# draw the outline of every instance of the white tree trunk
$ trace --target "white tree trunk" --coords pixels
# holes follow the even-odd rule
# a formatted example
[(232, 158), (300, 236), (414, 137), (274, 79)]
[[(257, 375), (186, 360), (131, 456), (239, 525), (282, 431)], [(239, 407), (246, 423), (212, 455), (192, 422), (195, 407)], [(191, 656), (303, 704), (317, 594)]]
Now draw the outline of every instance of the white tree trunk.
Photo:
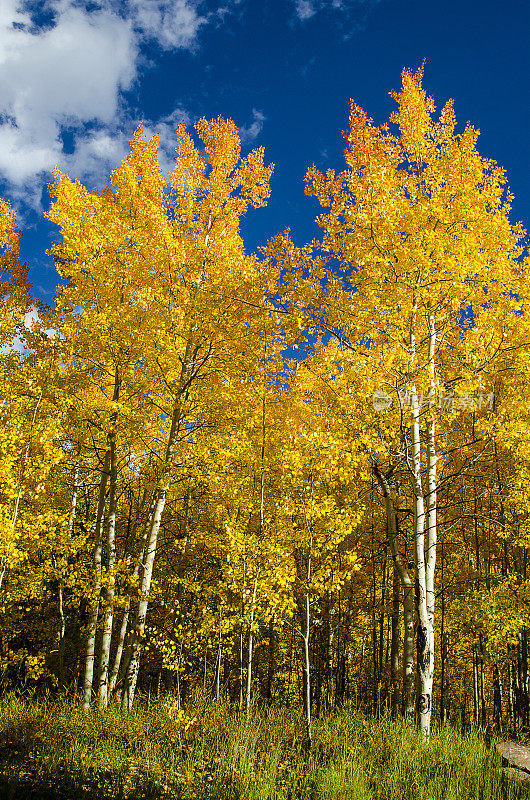
[[(422, 467), (420, 422), (421, 410), (415, 384), (411, 393), (412, 426), (411, 458), (407, 461), (412, 477), (414, 500), (414, 537), (416, 572), (418, 622), (416, 643), (418, 696), (417, 701), (418, 720), (423, 740), (427, 742), (430, 737), (434, 656), (434, 634), (433, 625), (434, 603), (434, 573), (436, 549), (436, 526), (434, 521), (434, 530), (426, 530), (425, 502), (421, 471)], [(428, 452), (427, 478), (428, 496), (431, 489), (436, 486), (436, 468), (434, 408), (434, 390), (435, 386), (434, 355), (435, 339), (434, 321), (429, 318), (429, 364), (431, 387), (427, 448)], [(414, 319), (411, 331), (411, 353), (413, 364), (417, 360), (414, 329)], [(432, 616), (429, 612), (427, 591), (432, 586), (431, 602), (432, 606)], [(428, 499), (429, 511), (435, 511), (435, 505)], [(435, 504), (435, 490), (433, 494)]]
[(239, 709), (242, 710), (243, 708), (244, 674), (243, 647), (245, 605), (246, 575), (246, 558), (243, 559), (243, 586), (241, 606), (241, 616), (240, 639), (240, 686)]
[(404, 628), (403, 657), (403, 696), (402, 701), (403, 713), (412, 725), (414, 718), (414, 588), (412, 584), (404, 591), (403, 602)]
[[(160, 487), (154, 513), (152, 518), (146, 550), (144, 559), (140, 589), (140, 597), (135, 616), (127, 661), (127, 669), (122, 703), (125, 709), (131, 709), (134, 698), (139, 667), (139, 649), (140, 641), (144, 634), (148, 600), (156, 551), (158, 535), (169, 486), (168, 475)], [(176, 429), (173, 437), (169, 437), (176, 442)]]
[[(310, 653), (309, 647), (311, 618), (310, 615), (310, 601), (309, 590), (307, 590), (305, 596), (305, 617), (303, 621), (302, 637), (303, 647), (303, 702), (305, 714), (307, 742), (310, 748), (312, 741), (311, 692)], [(311, 554), (308, 559), (308, 584), (310, 579), (311, 563)]]
[(130, 606), (130, 602), (129, 600), (123, 612), (123, 613), (119, 631), (118, 634), (117, 645), (112, 668), (110, 672), (108, 684), (108, 701), (110, 701), (115, 689), (124, 648), (129, 618)]
[[(119, 683), (123, 680), (123, 676), (120, 672), (130, 614), (131, 602), (129, 597), (126, 604), (123, 615), (118, 638), (116, 651), (112, 668), (109, 679), (109, 690), (108, 688), (109, 699), (114, 693)], [(143, 561), (151, 516), (155, 505), (155, 500), (153, 500), (148, 514), (147, 521), (144, 527), (140, 552), (135, 564), (132, 575), (132, 584), (134, 585), (139, 576), (140, 570), (140, 566)]]
[(115, 578), (114, 571), (116, 554), (115, 539), (117, 495), (117, 468), (116, 445), (116, 431), (114, 427), (109, 436), (110, 452), (110, 481), (109, 508), (107, 526), (107, 572), (106, 603), (103, 620), (103, 630), (101, 646), (99, 672), (99, 705), (104, 708), (108, 706), (108, 674), (113, 625), (114, 610), (113, 610), (115, 591), (114, 582)]
[(126, 672), (122, 703), (124, 708), (130, 709), (133, 703), (139, 667), (139, 646), (145, 630), (145, 622), (148, 605), (148, 600), (157, 546), (158, 535), (170, 485), (180, 430), (184, 412), (183, 407), (192, 368), (193, 335), (191, 334), (187, 343), (182, 365), (180, 385), (180, 389), (175, 401), (172, 414), (171, 426), (164, 461), (164, 465), (154, 508), (151, 518), (144, 556), (140, 586), (140, 596), (136, 611), (126, 662)]
[(303, 703), (305, 715), (307, 744), (310, 748), (312, 743), (311, 687), (310, 652), (311, 608), (310, 605), (310, 586), (312, 578), (312, 562), (313, 530), (307, 518), (306, 508), (304, 504), (304, 514), (306, 529), (309, 535), (308, 542), (307, 568), (306, 579), (306, 589), (304, 599), (304, 611), (301, 622), (301, 628), (303, 651)]
[(413, 480), (414, 504), (414, 538), (417, 588), (417, 609), (418, 617), (416, 645), (418, 691), (417, 704), (418, 720), (423, 740), (428, 741), (430, 736), (430, 725), (432, 701), (432, 680), (430, 646), (431, 637), (429, 617), (427, 607), (425, 550), (425, 511), (421, 469), (420, 410), (415, 386), (412, 392), (412, 460), (411, 465)]
[(93, 559), (94, 569), (94, 583), (92, 601), (88, 614), (87, 639), (83, 687), (83, 709), (88, 710), (92, 697), (92, 691), (94, 664), (97, 624), (99, 609), (99, 597), (101, 589), (102, 534), (102, 527), (106, 496), (106, 488), (109, 474), (110, 462), (110, 451), (107, 450), (101, 475), (98, 501), (94, 531), (95, 543)]
[[(64, 681), (64, 644), (66, 628), (66, 621), (64, 611), (64, 582), (62, 574), (57, 574), (58, 593), (57, 600), (58, 622), (55, 640), (55, 651), (58, 657), (58, 682), (61, 687)], [(77, 504), (78, 486), (78, 465), (76, 465), (74, 472), (74, 476), (71, 505), (67, 530), (67, 540), (69, 540), (73, 534), (75, 517)], [(57, 568), (57, 563), (55, 553), (52, 557), (54, 568)]]
[(259, 578), (260, 568), (258, 565), (255, 577), (251, 609), (249, 631), (248, 657), (247, 666), (246, 708), (246, 713), (249, 714), (251, 701), (252, 669), (253, 667), (253, 635), (257, 593), (257, 587)]
[(428, 645), (428, 662), (427, 666), (428, 678), (426, 685), (430, 684), (429, 700), (424, 700), (429, 708), (428, 726), (430, 732), (430, 717), (432, 706), (432, 686), (434, 671), (435, 643), (434, 638), (435, 590), (435, 573), (437, 549), (437, 466), (435, 410), (436, 382), (435, 354), (436, 350), (436, 328), (434, 316), (428, 317), (429, 337), (428, 351), (430, 384), (426, 450), (427, 454), (426, 474), (427, 502), (425, 549), (425, 568)]

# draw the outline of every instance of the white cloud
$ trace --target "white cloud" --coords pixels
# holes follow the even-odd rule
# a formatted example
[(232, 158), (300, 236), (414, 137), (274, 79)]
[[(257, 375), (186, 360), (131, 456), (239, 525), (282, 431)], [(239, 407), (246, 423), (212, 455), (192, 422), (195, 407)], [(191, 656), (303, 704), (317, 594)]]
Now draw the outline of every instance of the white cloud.
[(21, 10), (19, 0), (4, 0), (0, 5), (0, 28), (10, 27), (13, 25), (21, 25), (25, 26), (30, 24), (30, 17)]
[(110, 122), (115, 115), (120, 91), (129, 88), (134, 77), (135, 46), (129, 24), (106, 12), (99, 12), (89, 16), (76, 9), (68, 9), (60, 18), (55, 27), (39, 35), (20, 30), (5, 37), (11, 40), (5, 57), (0, 65), (0, 110), (5, 120), (0, 129), (0, 137), (6, 148), (0, 148), (0, 170), (12, 183), (21, 183), (42, 170), (49, 169), (62, 157), (61, 127), (92, 121)]
[(367, 7), (375, 5), (380, 0), (294, 0), (295, 8), (295, 12), (298, 19), (303, 22), (313, 17), (319, 12), (326, 10), (341, 11), (348, 15), (362, 7)]
[(74, 140), (75, 147), (73, 153), (61, 155), (61, 168), (67, 173), (75, 177), (81, 177), (88, 183), (96, 186), (108, 177), (110, 170), (115, 168), (121, 161), (126, 154), (128, 141), (131, 137), (134, 126), (126, 133), (114, 125), (102, 127), (85, 133), (81, 131), (75, 135)]
[(299, 19), (303, 21), (308, 19), (312, 17), (317, 12), (317, 8), (315, 4), (312, 0), (296, 0), (296, 13)]
[(256, 109), (252, 109), (253, 121), (249, 126), (239, 126), (239, 131), (242, 143), (249, 144), (253, 142), (259, 135), (263, 127), (264, 122), (266, 119), (265, 115), (260, 111)]
[(28, 16), (20, 11), (21, 5), (13, 0), (7, 0), (8, 6), (3, 6), (0, 22), (0, 173), (11, 183), (19, 186), (30, 184), (39, 173), (53, 169), (56, 163), (64, 164), (61, 130), (70, 126), (77, 127), (92, 121), (108, 125), (116, 115), (120, 93), (130, 87), (136, 75), (137, 46), (130, 21), (123, 19), (106, 9), (99, 9), (90, 13), (69, 4), (53, 5), (57, 13), (53, 26), (35, 31)]
[(32, 139), (31, 134), (26, 134), (13, 124), (7, 122), (0, 126), (0, 170), (10, 183), (17, 184), (24, 184), (38, 173), (45, 170), (49, 170), (57, 159), (58, 152), (55, 137), (47, 141), (42, 138), (36, 141)]
[(155, 39), (164, 49), (191, 48), (195, 45), (199, 28), (207, 22), (207, 16), (200, 16), (195, 5), (187, 0), (129, 0), (130, 13), (135, 27), (144, 37)]
[[(198, 10), (198, 0), (96, 0), (87, 7), (83, 0), (45, 0), (35, 3), (24, 0), (0, 0), (0, 174), (10, 185), (11, 195), (39, 205), (42, 185), (56, 165), (78, 178), (103, 178), (124, 154), (137, 122), (125, 108), (123, 93), (131, 88), (137, 78), (140, 49), (143, 40), (155, 40), (162, 49), (194, 49), (201, 26), (226, 14), (227, 5), (203, 17)], [(164, 143), (176, 118), (182, 119), (185, 112), (178, 110), (154, 124)], [(66, 130), (73, 136), (74, 153), (65, 153), (62, 135)], [(46, 20), (46, 24), (37, 25), (36, 7)]]

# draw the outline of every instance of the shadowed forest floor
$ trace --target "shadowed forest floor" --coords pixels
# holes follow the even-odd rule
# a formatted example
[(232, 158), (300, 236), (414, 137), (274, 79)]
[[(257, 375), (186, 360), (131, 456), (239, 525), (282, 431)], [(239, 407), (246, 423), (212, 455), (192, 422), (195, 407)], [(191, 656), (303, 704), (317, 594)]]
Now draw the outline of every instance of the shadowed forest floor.
[(174, 798), (180, 800), (211, 798), (226, 800), (277, 798), (281, 800), (334, 800), (488, 800), (530, 796), (530, 790), (505, 781), (492, 741), (488, 746), (479, 731), (460, 732), (449, 726), (434, 731), (430, 744), (425, 748), (401, 721), (368, 718), (348, 707), (315, 720), (313, 748), (307, 753), (302, 742), (303, 721), (300, 710), (280, 707), (253, 710), (248, 718), (224, 705), (195, 705), (181, 712), (172, 696), (148, 703), (141, 699), (131, 714), (122, 714), (118, 707), (82, 714), (77, 700), (50, 701), (8, 694), (0, 699), (0, 798), (51, 800), (73, 798), (102, 799)]

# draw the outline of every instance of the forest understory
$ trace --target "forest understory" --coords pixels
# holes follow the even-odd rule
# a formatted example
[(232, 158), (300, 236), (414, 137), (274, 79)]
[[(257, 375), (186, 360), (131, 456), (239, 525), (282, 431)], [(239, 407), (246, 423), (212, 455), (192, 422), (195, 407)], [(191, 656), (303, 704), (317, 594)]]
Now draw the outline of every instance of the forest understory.
[(177, 800), (199, 800), (203, 798), (273, 800), (512, 800), (529, 796), (529, 790), (504, 778), (491, 732), (473, 727), (465, 731), (449, 724), (434, 726), (428, 746), (403, 720), (392, 720), (387, 713), (378, 718), (358, 712), (350, 702), (335, 712), (326, 712), (314, 720), (312, 749), (304, 746), (304, 717), (302, 708), (277, 706), (253, 708), (248, 716), (223, 701), (205, 703), (201, 697), (180, 711), (175, 694), (151, 698), (142, 693), (132, 711), (124, 713), (117, 704), (83, 713), (78, 698), (65, 696), (55, 701), (30, 694), (4, 694), (0, 703), (0, 798), (42, 800), (173, 798)]

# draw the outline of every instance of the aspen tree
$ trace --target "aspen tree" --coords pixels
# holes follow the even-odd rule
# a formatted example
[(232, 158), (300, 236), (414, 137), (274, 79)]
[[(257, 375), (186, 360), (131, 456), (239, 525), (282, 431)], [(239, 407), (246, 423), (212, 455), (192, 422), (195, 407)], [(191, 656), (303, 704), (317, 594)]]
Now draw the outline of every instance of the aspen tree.
[[(207, 408), (206, 388), (222, 378), (210, 365), (239, 358), (246, 324), (253, 316), (259, 318), (264, 304), (263, 281), (258, 278), (256, 259), (246, 256), (238, 230), (240, 217), (249, 206), (263, 206), (269, 194), (268, 183), (272, 168), (264, 166), (261, 148), (241, 159), (239, 137), (234, 123), (219, 118), (209, 122), (202, 120), (195, 126), (205, 149), (200, 151), (182, 125), (177, 132), (176, 165), (167, 181), (157, 162), (157, 137), (147, 143), (140, 128), (134, 136), (129, 156), (111, 177), (114, 189), (92, 194), (60, 174), (53, 190), (56, 200), (48, 216), (61, 226), (63, 241), (54, 251), (70, 281), (61, 301), (71, 309), (79, 307), (96, 315), (105, 352), (110, 352), (112, 369), (119, 369), (123, 394), (141, 399), (165, 433), (155, 495), (139, 578), (139, 598), (131, 622), (131, 629), (116, 686), (122, 685), (125, 706), (133, 702), (159, 530), (172, 483), (181, 440), (186, 441), (187, 416), (196, 403)], [(107, 680), (109, 638), (107, 633), (101, 670), (104, 685)], [(78, 358), (86, 359), (95, 346), (85, 339)], [(109, 604), (106, 617), (109, 630), (111, 615)], [(105, 277), (103, 265), (111, 266)], [(107, 689), (101, 688), (103, 703)]]
[[(387, 124), (377, 128), (361, 108), (352, 102), (345, 152), (346, 171), (321, 173), (313, 166), (306, 175), (306, 192), (330, 210), (317, 219), (323, 230), (322, 251), (341, 260), (346, 278), (331, 273), (320, 300), (322, 322), (346, 348), (359, 349), (363, 341), (367, 350), (382, 352), (381, 382), (403, 414), (399, 437), (413, 495), (415, 560), (418, 591), (417, 624), (418, 717), (424, 739), (429, 739), (434, 661), (434, 586), (437, 544), (437, 501), (440, 411), (437, 396), (458, 384), (459, 389), (492, 391), (478, 380), (484, 361), (467, 346), (485, 336), (493, 321), (512, 315), (517, 305), (505, 290), (519, 285), (522, 226), (509, 224), (510, 199), (504, 173), (495, 163), (480, 156), (476, 148), (478, 133), (470, 124), (457, 134), (452, 102), (447, 102), (436, 120), (434, 104), (422, 87), (423, 70), (402, 72), (402, 89), (393, 95), (398, 107)], [(505, 346), (502, 327), (487, 339), (494, 351)], [(462, 317), (472, 307), (476, 331), (466, 339), (466, 331), (474, 326), (462, 324)], [(321, 260), (314, 271), (316, 279), (323, 273)], [(316, 292), (311, 301), (319, 305)]]

